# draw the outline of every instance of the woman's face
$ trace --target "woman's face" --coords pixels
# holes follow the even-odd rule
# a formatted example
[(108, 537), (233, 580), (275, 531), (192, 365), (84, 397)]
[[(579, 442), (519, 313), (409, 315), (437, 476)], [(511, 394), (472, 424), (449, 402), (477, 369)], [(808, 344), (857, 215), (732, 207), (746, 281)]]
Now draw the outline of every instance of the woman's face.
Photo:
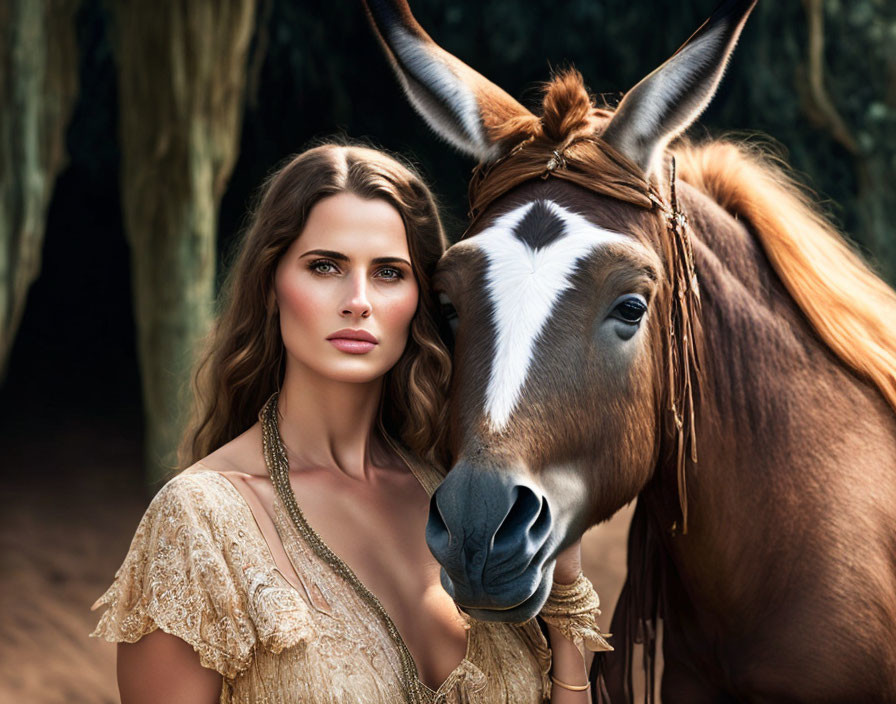
[(275, 292), (280, 314), (280, 329), (290, 365), (297, 365), (334, 381), (364, 383), (380, 378), (397, 363), (405, 348), (411, 322), (417, 308), (418, 288), (412, 269), (404, 224), (397, 210), (383, 199), (363, 199), (348, 192), (321, 199), (311, 210), (304, 229), (279, 262), (275, 278)]

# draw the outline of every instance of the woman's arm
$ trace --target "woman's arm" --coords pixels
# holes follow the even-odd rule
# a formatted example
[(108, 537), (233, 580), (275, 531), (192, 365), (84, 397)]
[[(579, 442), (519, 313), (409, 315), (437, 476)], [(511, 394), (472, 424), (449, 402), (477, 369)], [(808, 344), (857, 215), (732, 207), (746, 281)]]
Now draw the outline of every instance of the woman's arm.
[(594, 653), (586, 652), (588, 662), (578, 646), (563, 636), (561, 632), (552, 626), (548, 626), (548, 634), (553, 657), (551, 673), (553, 684), (552, 689), (551, 704), (591, 704), (590, 687), (579, 691), (567, 689), (558, 684), (558, 681), (577, 688), (585, 685), (589, 682), (588, 671)]
[[(553, 682), (551, 700), (551, 704), (590, 704), (591, 697), (590, 687), (578, 691), (564, 688), (559, 682), (578, 688), (589, 682), (588, 673), (594, 653), (585, 651), (562, 634), (559, 630), (548, 623), (547, 627), (552, 655), (552, 667), (551, 674)], [(561, 553), (558, 557), (554, 573), (554, 581), (558, 584), (573, 584), (581, 572), (581, 542), (578, 541)]]
[(222, 675), (200, 665), (199, 656), (188, 643), (159, 629), (147, 634), (134, 643), (119, 643), (117, 651), (117, 677), (122, 704), (155, 704), (162, 701), (168, 704), (212, 704), (219, 701), (222, 687)]

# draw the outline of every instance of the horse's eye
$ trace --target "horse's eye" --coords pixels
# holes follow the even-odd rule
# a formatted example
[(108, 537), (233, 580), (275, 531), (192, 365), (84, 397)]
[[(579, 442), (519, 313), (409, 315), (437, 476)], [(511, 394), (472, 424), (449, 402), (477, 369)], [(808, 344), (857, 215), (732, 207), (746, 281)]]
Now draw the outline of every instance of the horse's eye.
[(647, 306), (643, 299), (635, 296), (631, 296), (625, 298), (616, 304), (610, 316), (622, 322), (632, 325), (638, 324), (647, 310)]
[(442, 319), (448, 324), (451, 330), (452, 334), (456, 334), (458, 323), (458, 315), (454, 306), (446, 294), (440, 292), (439, 297), (439, 300)]

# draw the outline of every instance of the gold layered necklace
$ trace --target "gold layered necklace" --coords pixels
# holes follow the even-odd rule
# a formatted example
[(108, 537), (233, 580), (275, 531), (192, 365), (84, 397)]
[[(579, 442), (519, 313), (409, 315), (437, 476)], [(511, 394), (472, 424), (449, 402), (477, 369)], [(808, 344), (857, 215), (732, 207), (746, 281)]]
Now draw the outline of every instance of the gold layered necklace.
[(300, 535), (320, 559), (330, 566), (336, 574), (344, 579), (379, 618), (397, 649), (400, 658), (406, 703), (411, 704), (426, 704), (432, 700), (429, 690), (420, 682), (416, 665), (396, 626), (380, 602), (357, 577), (347, 564), (334, 554), (307, 522), (297, 503), (289, 479), (289, 465), (286, 451), (279, 433), (278, 404), (279, 393), (274, 393), (266, 403), (260, 414), (263, 439), (263, 451), (265, 463), (273, 485), (293, 524)]

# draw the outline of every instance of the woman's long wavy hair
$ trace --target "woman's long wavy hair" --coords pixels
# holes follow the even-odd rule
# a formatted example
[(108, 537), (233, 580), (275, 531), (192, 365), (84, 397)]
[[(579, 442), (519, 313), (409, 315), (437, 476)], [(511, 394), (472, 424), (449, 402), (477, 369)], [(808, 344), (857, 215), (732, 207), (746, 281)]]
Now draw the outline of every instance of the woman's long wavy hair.
[(381, 199), (393, 205), (403, 219), (413, 272), (419, 288), (419, 301), (404, 354), (386, 376), (379, 420), (381, 430), (390, 439), (399, 441), (416, 455), (443, 468), (445, 459), (446, 400), (452, 363), (440, 336), (437, 302), (431, 290), (430, 278), (447, 244), (433, 197), (416, 170), (391, 155), (371, 148), (330, 143), (318, 146), (292, 158), (267, 179), (219, 300), (219, 314), (195, 369), (193, 407), (181, 447), (182, 465), (192, 464), (251, 427), (265, 401), (280, 387), (286, 367), (274, 289), (275, 272), (280, 259), (303, 230), (312, 207), (326, 197), (347, 192), (366, 199)]

